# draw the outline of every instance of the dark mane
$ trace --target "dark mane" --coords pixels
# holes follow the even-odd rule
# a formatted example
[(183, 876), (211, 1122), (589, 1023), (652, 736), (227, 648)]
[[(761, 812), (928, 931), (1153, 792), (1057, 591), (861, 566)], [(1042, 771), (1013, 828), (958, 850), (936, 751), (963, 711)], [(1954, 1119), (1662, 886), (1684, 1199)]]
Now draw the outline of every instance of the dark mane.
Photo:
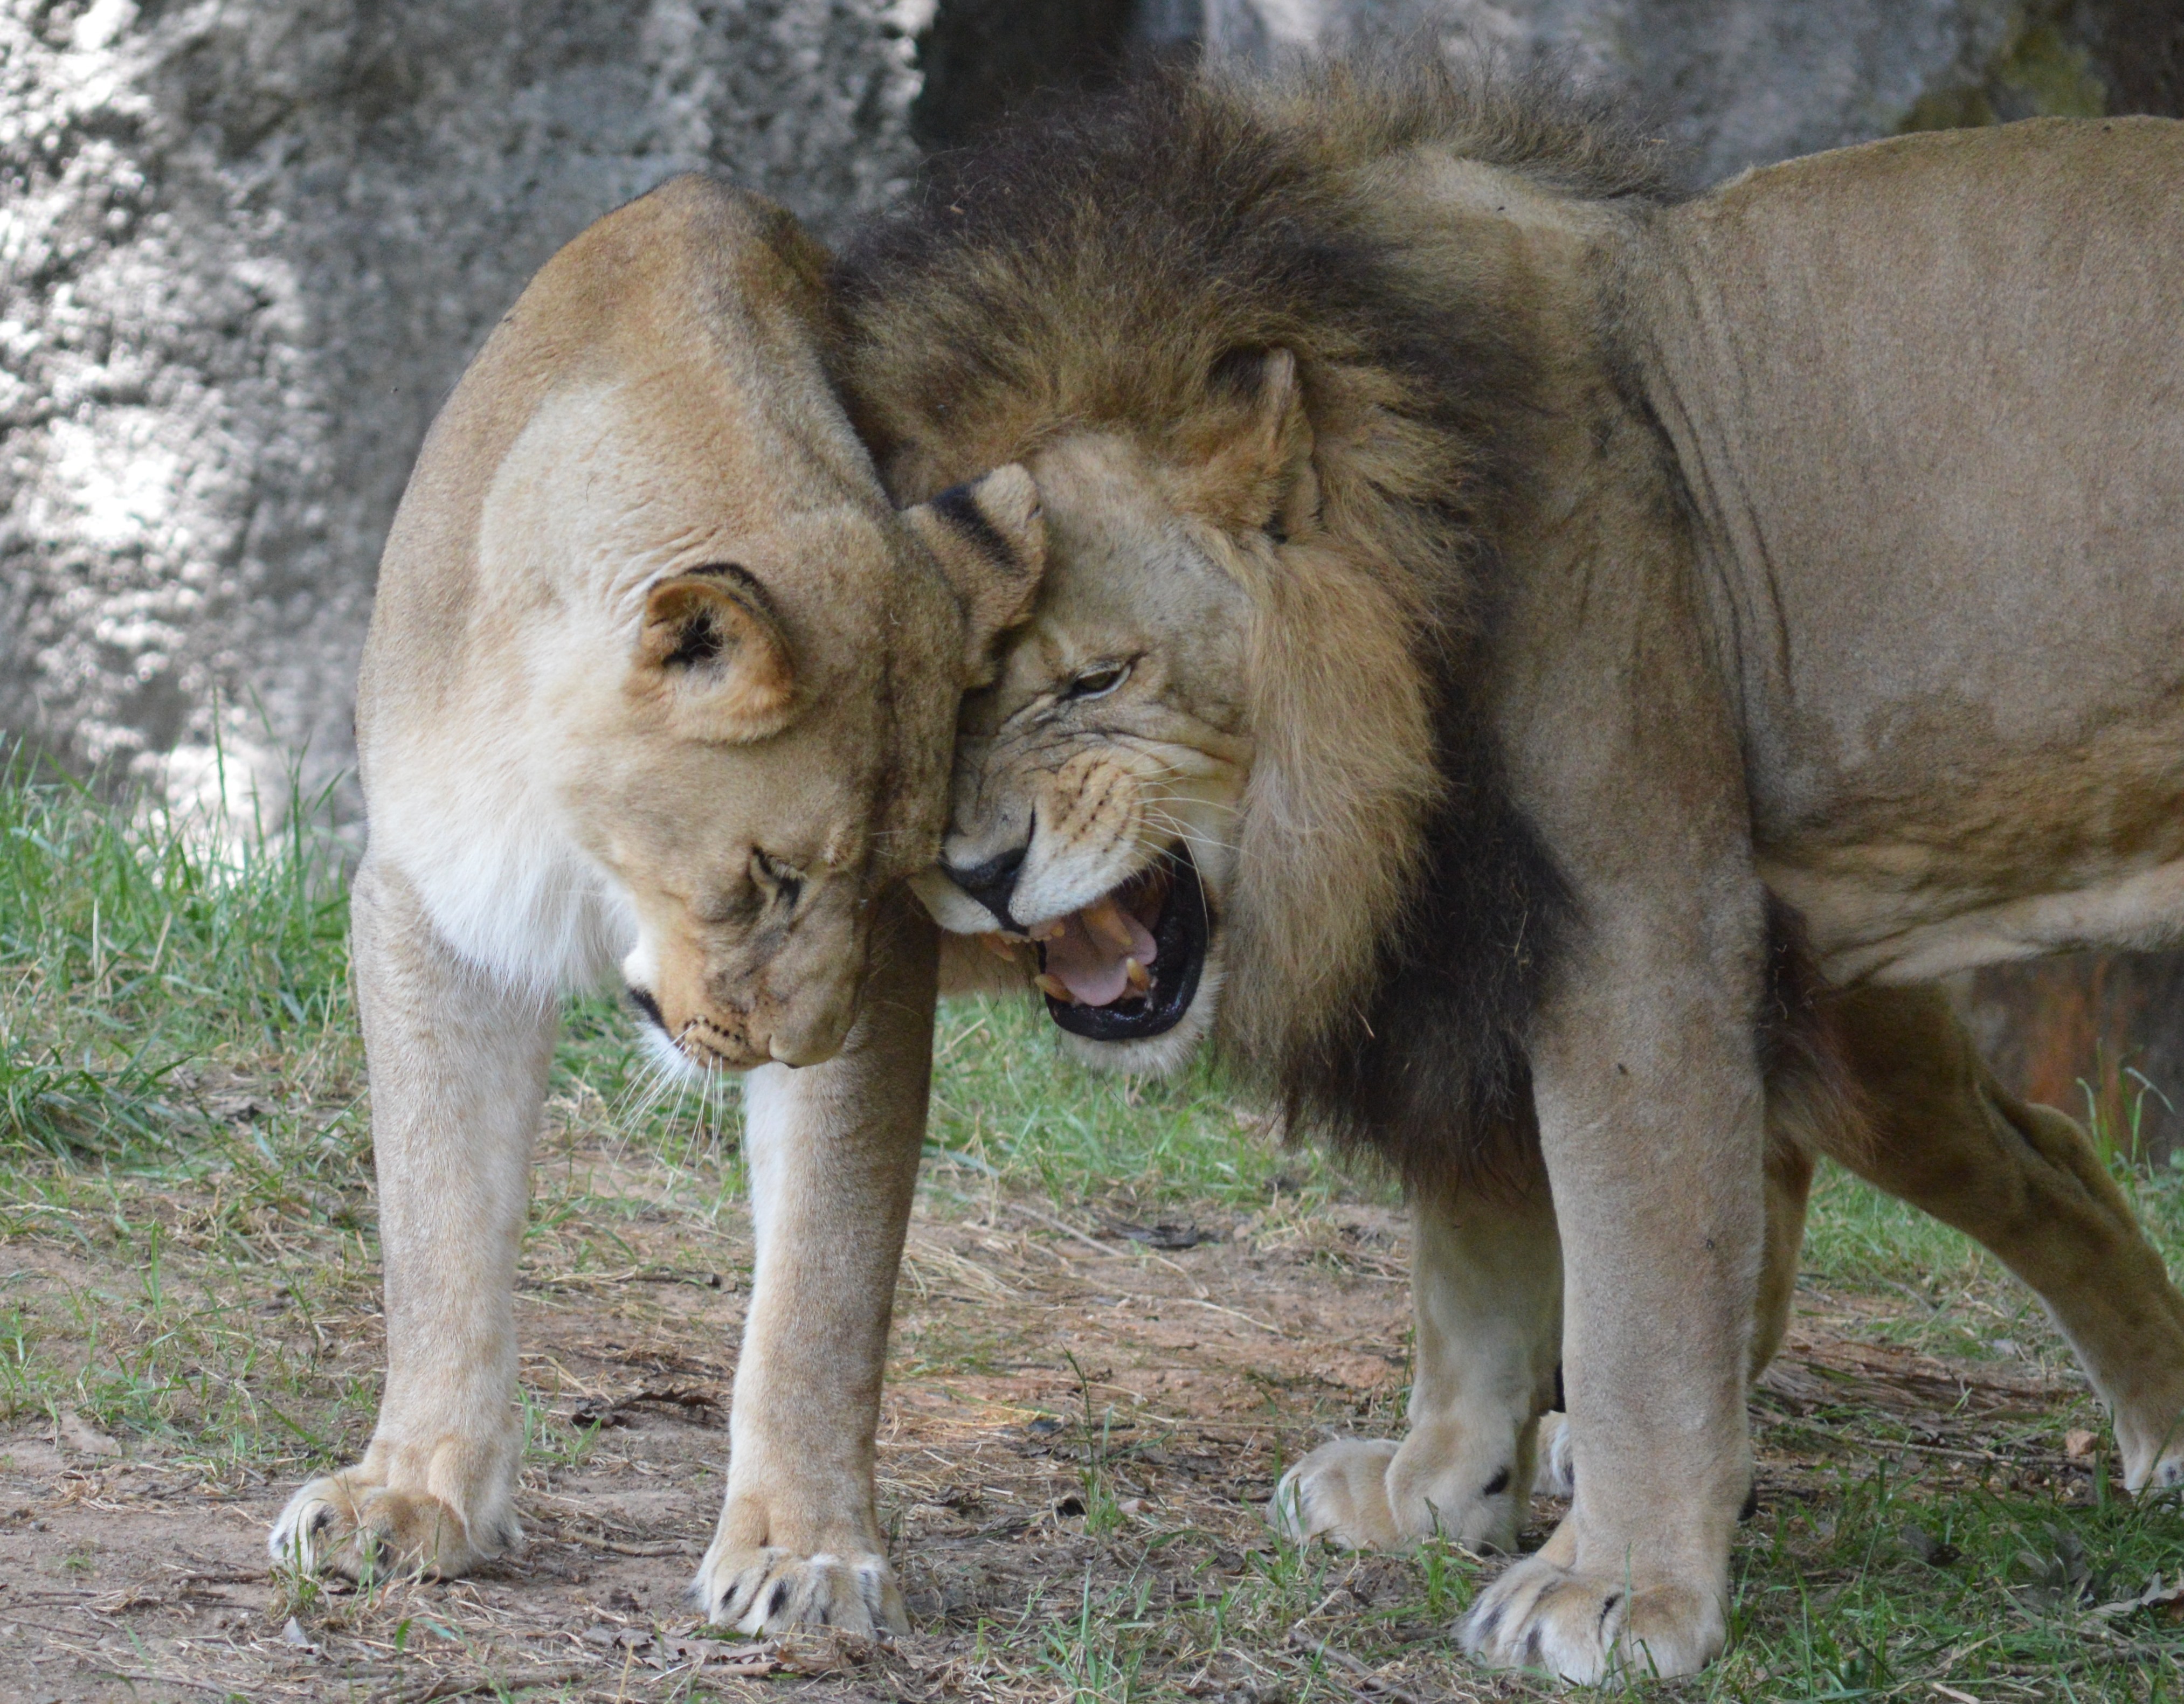
[[(1440, 144), (1578, 198), (1653, 198), (1664, 193), (1658, 153), (1568, 89), (1548, 81), (1349, 64), (1256, 81), (1156, 74), (937, 161), (908, 209), (870, 231), (838, 263), (837, 376), (895, 495), (912, 501), (1088, 427), (1125, 433), (1154, 456), (1184, 456), (1229, 356), (1284, 347), (1297, 358), (1326, 512), (1353, 565), (1396, 610), (1435, 709), (1434, 772), (1389, 820), (1408, 841), (1367, 951), (1331, 994), (1284, 964), (1284, 918), (1235, 908), (1220, 1039), (1234, 1062), (1281, 1097), (1294, 1127), (1378, 1150), (1415, 1182), (1444, 1178), (1529, 1113), (1520, 1050), (1529, 1017), (1573, 921), (1571, 900), (1542, 842), (1513, 804), (1479, 693), (1498, 595), (1497, 535), (1518, 509), (1533, 388), (1529, 356), (1494, 303), (1466, 303), (1405, 252), (1403, 231), (1381, 214), (1358, 167), (1421, 144)], [(1291, 778), (1308, 787), (1341, 787), (1326, 764)], [(1329, 848), (1291, 844), (1259, 860), (1334, 855)]]

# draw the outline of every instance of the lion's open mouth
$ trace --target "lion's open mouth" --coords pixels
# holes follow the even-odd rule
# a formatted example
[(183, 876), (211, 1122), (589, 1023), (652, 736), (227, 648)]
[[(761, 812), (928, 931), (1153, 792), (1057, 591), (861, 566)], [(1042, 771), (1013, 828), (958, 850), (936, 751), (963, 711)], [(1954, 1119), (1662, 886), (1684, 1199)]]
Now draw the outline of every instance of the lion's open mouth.
[(1093, 905), (1033, 930), (1041, 958), (1038, 983), (1056, 1023), (1072, 1033), (1095, 1041), (1123, 1041), (1160, 1035), (1175, 1026), (1189, 1011), (1198, 988), (1211, 934), (1208, 908), (1196, 868), (1186, 849), (1178, 847)]

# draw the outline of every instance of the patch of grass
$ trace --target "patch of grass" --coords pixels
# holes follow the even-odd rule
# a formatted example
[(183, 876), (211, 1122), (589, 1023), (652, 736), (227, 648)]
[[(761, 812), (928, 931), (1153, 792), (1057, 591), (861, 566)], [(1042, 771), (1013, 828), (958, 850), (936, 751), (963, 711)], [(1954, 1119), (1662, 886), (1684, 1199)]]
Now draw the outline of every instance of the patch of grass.
[(78, 1155), (156, 1150), (192, 1130), (195, 1110), (178, 1091), (198, 1061), (277, 1063), (287, 1071), (323, 1044), (353, 1052), (338, 850), (318, 810), (306, 805), (277, 833), (220, 816), (193, 821), (136, 801), (110, 802), (82, 781), (39, 772), (19, 751), (0, 755), (0, 1148), (25, 1144)]
[(935, 1044), (936, 1080), (928, 1133), (929, 1153), (939, 1171), (1019, 1191), (1034, 1190), (1059, 1206), (1113, 1199), (1148, 1209), (1187, 1203), (1214, 1203), (1234, 1208), (1262, 1206), (1274, 1194), (1318, 1199), (1359, 1189), (1315, 1150), (1282, 1145), (1253, 1108), (1208, 1064), (1199, 1062), (1174, 1079), (1123, 1076), (1082, 1068), (1066, 1055), (1042, 1009), (1026, 1000), (981, 997), (944, 1005)]

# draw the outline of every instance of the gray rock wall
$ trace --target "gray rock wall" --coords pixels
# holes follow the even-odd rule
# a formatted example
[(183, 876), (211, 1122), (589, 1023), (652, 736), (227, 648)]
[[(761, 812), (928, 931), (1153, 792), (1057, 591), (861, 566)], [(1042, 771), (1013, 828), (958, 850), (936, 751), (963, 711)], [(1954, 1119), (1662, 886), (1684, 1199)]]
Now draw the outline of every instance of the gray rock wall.
[(1263, 62), (1296, 47), (1340, 47), (1395, 36), (1459, 56), (1493, 54), (1518, 64), (1547, 55), (1634, 99), (1686, 148), (1694, 181), (1710, 183), (1745, 168), (1900, 131), (2048, 113), (2098, 114), (2110, 108), (2118, 78), (2103, 61), (2110, 41), (2135, 72), (2142, 46), (2109, 22), (2124, 7), (2026, 3), (2022, 0), (1204, 0), (1207, 50)]
[(234, 792), (309, 741), (313, 782), (348, 761), (350, 691), (381, 543), (424, 428), (465, 361), (539, 262), (592, 218), (678, 170), (708, 165), (783, 200), (825, 234), (889, 198), (914, 162), (905, 115), (917, 86), (910, 40), (931, 8), (891, 0), (0, 0), (0, 723), (73, 764), (165, 774), (185, 793), (203, 785), (218, 726)]

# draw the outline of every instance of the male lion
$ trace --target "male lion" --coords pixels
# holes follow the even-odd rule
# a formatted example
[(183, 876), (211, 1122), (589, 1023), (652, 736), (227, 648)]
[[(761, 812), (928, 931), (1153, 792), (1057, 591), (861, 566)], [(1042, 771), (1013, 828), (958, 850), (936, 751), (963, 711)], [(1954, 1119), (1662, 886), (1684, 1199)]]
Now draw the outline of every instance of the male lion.
[(1035, 942), (1050, 1011), (1084, 1048), (1131, 1066), (1167, 1062), (1212, 1033), (1307, 1127), (1386, 1155), (1418, 1201), (1420, 1367), (1411, 1442), (1339, 1451), (1293, 1490), (1372, 1539), (1440, 1520), (1505, 1539), (1560, 1348), (1575, 1488), (1568, 1520), (1482, 1596), (1463, 1631), (1478, 1654), (1580, 1679), (1696, 1670), (1724, 1638), (1729, 1540), (1751, 1482), (1743, 1382), (1785, 1306), (1811, 1144), (1977, 1233), (2042, 1290), (2114, 1410), (2131, 1486), (2173, 1481), (2184, 1461), (2184, 1306), (2069, 1121), (2018, 1105), (1986, 1076), (1928, 983), (1952, 970), (2068, 947), (2151, 944), (2184, 926), (2184, 125), (2128, 120), (1909, 137), (1770, 169), (1681, 204), (1660, 192), (1644, 153), (1538, 87), (1335, 70), (1284, 81), (1156, 81), (979, 150), (847, 262), (838, 372), (897, 497), (922, 498), (993, 465), (1028, 464), (1047, 513), (1050, 572), (1039, 615), (967, 712), (946, 873), (921, 889), (943, 922)]
[[(937, 851), (956, 700), (1035, 588), (1040, 543), (1029, 480), (1011, 468), (941, 504), (896, 515), (827, 383), (817, 354), (824, 256), (779, 207), (708, 180), (685, 176), (597, 222), (547, 264), (473, 362), (427, 438), (388, 541), (359, 692), (358, 738), (370, 839), (354, 891), (355, 964), (372, 1092), (389, 1368), (379, 1421), (361, 1463), (300, 1489), (271, 1533), (273, 1555), (355, 1573), (370, 1566), (461, 1573), (511, 1545), (519, 1445), (512, 1290), (560, 991), (620, 969), (662, 1053), (678, 1062), (754, 1071), (749, 1096), (760, 1260), (734, 1395), (733, 1468), (719, 1531), (698, 1584), (710, 1608), (741, 1588), (749, 1626), (815, 1618), (866, 1628), (896, 1614), (868, 1487), (878, 1389), (783, 1356), (783, 1339), (857, 1341), (866, 1295), (891, 1289), (905, 1213), (869, 1207), (903, 1172), (891, 1126), (922, 1114), (933, 977), (931, 931), (899, 883)], [(863, 1404), (864, 1453), (843, 1462), (804, 1446), (798, 1416), (811, 1404)], [(864, 1212), (866, 1239), (819, 1271), (794, 1256), (807, 1222)]]

